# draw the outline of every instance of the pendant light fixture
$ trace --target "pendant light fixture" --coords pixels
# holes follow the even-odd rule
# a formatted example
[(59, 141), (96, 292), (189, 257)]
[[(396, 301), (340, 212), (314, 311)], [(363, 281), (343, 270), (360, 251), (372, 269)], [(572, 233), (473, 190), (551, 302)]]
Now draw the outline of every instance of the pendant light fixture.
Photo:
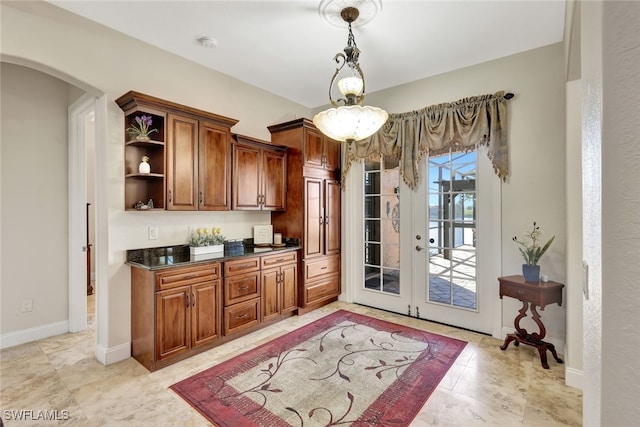
[[(380, 108), (361, 105), (365, 96), (365, 85), (363, 73), (358, 63), (360, 51), (356, 44), (352, 29), (352, 24), (359, 17), (359, 10), (354, 7), (345, 7), (340, 13), (342, 20), (348, 24), (348, 38), (347, 45), (344, 49), (344, 53), (340, 52), (335, 55), (334, 59), (338, 65), (331, 80), (329, 88), (329, 99), (333, 108), (318, 113), (313, 119), (315, 126), (325, 135), (335, 140), (348, 143), (364, 139), (376, 133), (388, 119), (388, 113)], [(332, 93), (335, 82), (344, 98), (334, 100)], [(337, 79), (343, 70), (347, 73), (347, 76)]]

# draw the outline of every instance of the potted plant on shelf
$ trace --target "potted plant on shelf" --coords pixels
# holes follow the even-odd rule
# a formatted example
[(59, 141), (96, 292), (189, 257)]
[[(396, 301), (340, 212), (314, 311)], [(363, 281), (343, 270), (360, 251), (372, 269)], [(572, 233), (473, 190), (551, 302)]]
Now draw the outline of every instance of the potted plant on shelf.
[(224, 252), (224, 241), (225, 237), (221, 234), (221, 229), (213, 227), (211, 228), (198, 228), (194, 234), (193, 232), (189, 239), (190, 253), (192, 255), (197, 255), (207, 253), (220, 252)]
[(132, 137), (138, 140), (150, 140), (150, 134), (157, 131), (157, 129), (152, 129), (150, 128), (153, 122), (152, 116), (143, 115), (141, 116), (136, 116), (135, 119), (137, 126), (133, 123), (127, 130)]
[(540, 276), (540, 267), (538, 263), (542, 255), (546, 252), (553, 242), (556, 236), (551, 237), (543, 246), (540, 246), (539, 242), (543, 232), (534, 220), (532, 229), (524, 233), (524, 239), (519, 239), (515, 235), (512, 240), (521, 246), (518, 248), (525, 262), (522, 266), (523, 275), (526, 282), (539, 282)]

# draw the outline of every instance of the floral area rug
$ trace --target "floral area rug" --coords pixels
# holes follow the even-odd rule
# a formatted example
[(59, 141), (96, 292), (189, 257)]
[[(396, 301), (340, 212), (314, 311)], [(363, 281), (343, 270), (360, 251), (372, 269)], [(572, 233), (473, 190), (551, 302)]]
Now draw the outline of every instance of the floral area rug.
[(325, 426), (342, 425), (365, 426), (408, 426), (412, 421), (464, 347), (466, 342), (411, 328), (346, 311), (340, 310), (303, 327), (175, 384), (170, 387), (210, 421), (219, 427), (260, 426)]

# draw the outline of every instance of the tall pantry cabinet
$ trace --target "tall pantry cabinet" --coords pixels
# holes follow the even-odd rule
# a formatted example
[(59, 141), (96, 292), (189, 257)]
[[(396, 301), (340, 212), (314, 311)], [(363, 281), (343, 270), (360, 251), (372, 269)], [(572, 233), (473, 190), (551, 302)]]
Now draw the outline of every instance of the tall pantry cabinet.
[(297, 119), (292, 121), (268, 127), (273, 145), (287, 146), (287, 210), (283, 212), (272, 212), (272, 224), (275, 232), (281, 232), (284, 236), (300, 239), (302, 250), (302, 267), (299, 280), (298, 299), (299, 313), (303, 313), (336, 300), (341, 291), (340, 274), (340, 240), (341, 236), (340, 223), (341, 201), (340, 176), (340, 144), (326, 137), (307, 119)]

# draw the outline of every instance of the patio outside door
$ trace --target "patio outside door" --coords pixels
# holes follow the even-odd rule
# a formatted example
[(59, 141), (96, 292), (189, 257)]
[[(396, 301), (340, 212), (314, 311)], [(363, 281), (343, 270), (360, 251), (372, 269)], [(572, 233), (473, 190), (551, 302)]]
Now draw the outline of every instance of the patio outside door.
[(491, 258), (499, 259), (499, 254), (492, 249), (500, 238), (490, 231), (499, 229), (499, 225), (494, 228), (499, 205), (492, 199), (500, 196), (490, 187), (500, 181), (492, 175), (490, 162), (484, 156), (475, 151), (466, 153), (451, 153), (429, 158), (423, 172), (427, 178), (421, 182), (414, 194), (415, 201), (413, 222), (415, 233), (413, 245), (414, 285), (414, 304), (420, 317), (480, 332), (491, 333), (493, 316), (492, 300), (499, 272)]
[(355, 302), (390, 311), (488, 333), (492, 332), (492, 289), (499, 274), (499, 235), (491, 231), (499, 229), (499, 180), (493, 176), (490, 163), (483, 154), (472, 153), (455, 153), (429, 158), (420, 170), (421, 181), (416, 191), (412, 191), (401, 181), (397, 161), (386, 159), (365, 162), (360, 196), (363, 203), (362, 245), (363, 251), (363, 276), (354, 293)]

